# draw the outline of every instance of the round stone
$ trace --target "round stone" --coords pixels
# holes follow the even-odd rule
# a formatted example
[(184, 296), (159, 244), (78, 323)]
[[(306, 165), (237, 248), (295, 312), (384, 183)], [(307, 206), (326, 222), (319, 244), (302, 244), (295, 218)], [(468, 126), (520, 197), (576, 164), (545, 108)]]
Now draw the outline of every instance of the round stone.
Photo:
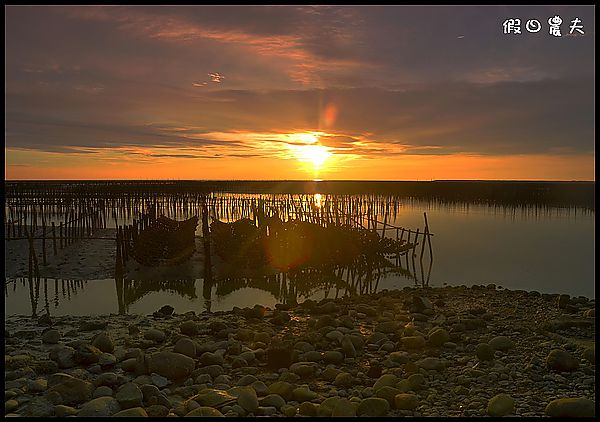
[(510, 396), (506, 394), (502, 393), (498, 394), (489, 400), (487, 410), (488, 415), (496, 417), (510, 415), (514, 414), (515, 410), (515, 400)]
[(396, 408), (400, 410), (411, 410), (415, 409), (418, 405), (418, 398), (415, 394), (405, 393), (400, 393), (395, 396), (394, 400)]
[(545, 415), (552, 417), (595, 417), (595, 405), (594, 401), (584, 398), (560, 398), (552, 401), (545, 407)]
[(59, 341), (60, 337), (60, 333), (55, 329), (50, 329), (43, 333), (42, 338), (42, 342), (48, 344), (57, 344)]
[(481, 343), (476, 346), (476, 350), (475, 350), (477, 358), (480, 360), (485, 361), (489, 361), (494, 360), (494, 351), (493, 347), (486, 343)]
[(361, 401), (356, 411), (357, 416), (373, 416), (378, 417), (387, 415), (390, 408), (388, 401), (382, 398), (374, 397), (369, 397)]

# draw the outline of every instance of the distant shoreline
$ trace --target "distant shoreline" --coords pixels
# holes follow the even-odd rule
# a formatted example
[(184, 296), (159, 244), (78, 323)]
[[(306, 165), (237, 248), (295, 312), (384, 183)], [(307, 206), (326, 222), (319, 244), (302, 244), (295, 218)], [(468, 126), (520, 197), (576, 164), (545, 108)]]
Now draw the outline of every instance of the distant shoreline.
[(84, 197), (89, 193), (105, 196), (131, 195), (184, 194), (200, 195), (214, 193), (253, 194), (313, 194), (358, 195), (363, 194), (384, 195), (421, 200), (429, 200), (445, 202), (476, 203), (505, 206), (526, 206), (571, 207), (595, 210), (595, 181), (494, 181), (490, 180), (403, 181), (297, 180), (266, 181), (256, 180), (217, 180), (213, 181), (187, 180), (74, 180), (30, 181), (5, 181), (4, 185), (6, 198), (18, 198), (24, 195), (28, 196), (53, 197), (59, 196)]

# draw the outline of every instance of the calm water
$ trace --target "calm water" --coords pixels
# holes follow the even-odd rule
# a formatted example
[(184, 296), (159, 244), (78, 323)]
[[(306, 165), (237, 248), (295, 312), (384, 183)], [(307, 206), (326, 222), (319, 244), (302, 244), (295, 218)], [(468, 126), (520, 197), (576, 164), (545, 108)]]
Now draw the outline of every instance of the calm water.
[[(575, 296), (595, 297), (594, 248), (594, 212), (571, 209), (516, 209), (473, 205), (447, 206), (425, 202), (404, 202), (399, 205), (396, 217), (388, 222), (407, 228), (423, 228), (423, 212), (426, 211), (432, 236), (433, 261), (429, 278), (429, 286), (486, 284), (493, 283), (511, 289), (536, 290), (543, 293), (565, 293)], [(115, 280), (92, 280), (77, 282), (50, 279), (29, 285), (28, 280), (16, 280), (5, 287), (5, 314), (31, 314), (34, 307), (38, 315), (48, 308), (51, 314), (97, 314), (125, 312), (148, 314), (167, 304), (173, 305), (179, 314), (193, 309), (195, 312), (229, 310), (235, 307), (252, 306), (257, 303), (272, 307), (284, 298), (280, 281), (272, 281), (269, 288), (254, 282), (232, 287), (225, 282), (206, 284), (200, 274), (197, 279), (180, 282), (172, 281), (161, 287), (145, 289), (139, 281), (136, 288), (130, 288), (129, 298), (119, 299), (120, 288)], [(383, 275), (364, 288), (368, 291), (401, 288), (415, 285), (415, 280), (397, 273)], [(333, 287), (314, 290), (297, 296), (299, 302), (308, 297), (318, 299), (343, 295), (346, 290)], [(417, 263), (417, 279), (427, 278), (428, 268), (426, 264), (423, 275)], [(425, 263), (430, 263), (427, 252)]]

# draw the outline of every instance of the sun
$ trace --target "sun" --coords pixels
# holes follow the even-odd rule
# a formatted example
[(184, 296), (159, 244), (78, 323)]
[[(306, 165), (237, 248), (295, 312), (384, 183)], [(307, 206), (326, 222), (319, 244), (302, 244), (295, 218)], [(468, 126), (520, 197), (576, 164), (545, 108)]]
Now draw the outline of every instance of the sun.
[(328, 147), (319, 144), (319, 137), (320, 133), (316, 132), (311, 132), (307, 133), (295, 133), (290, 135), (289, 138), (294, 140), (288, 146), (297, 160), (306, 163), (311, 163), (315, 171), (317, 171), (324, 166), (325, 162), (328, 160), (332, 153)]
[(331, 155), (327, 147), (320, 145), (305, 145), (303, 146), (297, 146), (296, 152), (298, 157), (301, 161), (308, 162), (312, 163), (317, 169), (322, 167), (325, 162)]

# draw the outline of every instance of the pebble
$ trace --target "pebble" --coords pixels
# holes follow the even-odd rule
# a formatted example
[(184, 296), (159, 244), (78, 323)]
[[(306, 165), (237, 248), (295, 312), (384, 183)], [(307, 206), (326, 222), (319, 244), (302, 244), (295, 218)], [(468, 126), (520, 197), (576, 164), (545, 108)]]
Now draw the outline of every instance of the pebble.
[(507, 394), (502, 393), (498, 394), (489, 400), (487, 408), (487, 415), (494, 417), (505, 416), (514, 414), (515, 410), (515, 401), (512, 397)]
[[(372, 296), (348, 298), (302, 306), (287, 305), (284, 325), (273, 325), (273, 316), (282, 315), (283, 309), (274, 313), (266, 308), (249, 308), (250, 320), (235, 312), (142, 317), (131, 315), (96, 318), (93, 336), (74, 329), (80, 317), (55, 317), (53, 322), (64, 334), (65, 344), (42, 343), (42, 336), (52, 330), (26, 322), (8, 318), (5, 359), (5, 399), (8, 415), (69, 415), (95, 407), (95, 412), (156, 417), (171, 415), (290, 416), (298, 414), (315, 416), (468, 416), (505, 415), (528, 416), (585, 414), (595, 396), (594, 348), (581, 347), (569, 338), (593, 340), (594, 322), (582, 314), (595, 303), (569, 300), (579, 311), (568, 316), (555, 305), (550, 308), (544, 296), (500, 290), (476, 290), (447, 287), (426, 292), (436, 308), (417, 309), (412, 301), (413, 289)], [(155, 329), (165, 337), (160, 341), (127, 334), (130, 326), (141, 327), (145, 335)], [(280, 367), (267, 367), (272, 352), (280, 353)], [(518, 310), (517, 314), (502, 312), (505, 302)], [(122, 392), (132, 389), (130, 397)], [(517, 401), (502, 393), (509, 392)]]
[(60, 334), (58, 330), (54, 329), (50, 329), (45, 332), (42, 336), (42, 341), (43, 343), (52, 344), (56, 344), (59, 342), (60, 338)]

